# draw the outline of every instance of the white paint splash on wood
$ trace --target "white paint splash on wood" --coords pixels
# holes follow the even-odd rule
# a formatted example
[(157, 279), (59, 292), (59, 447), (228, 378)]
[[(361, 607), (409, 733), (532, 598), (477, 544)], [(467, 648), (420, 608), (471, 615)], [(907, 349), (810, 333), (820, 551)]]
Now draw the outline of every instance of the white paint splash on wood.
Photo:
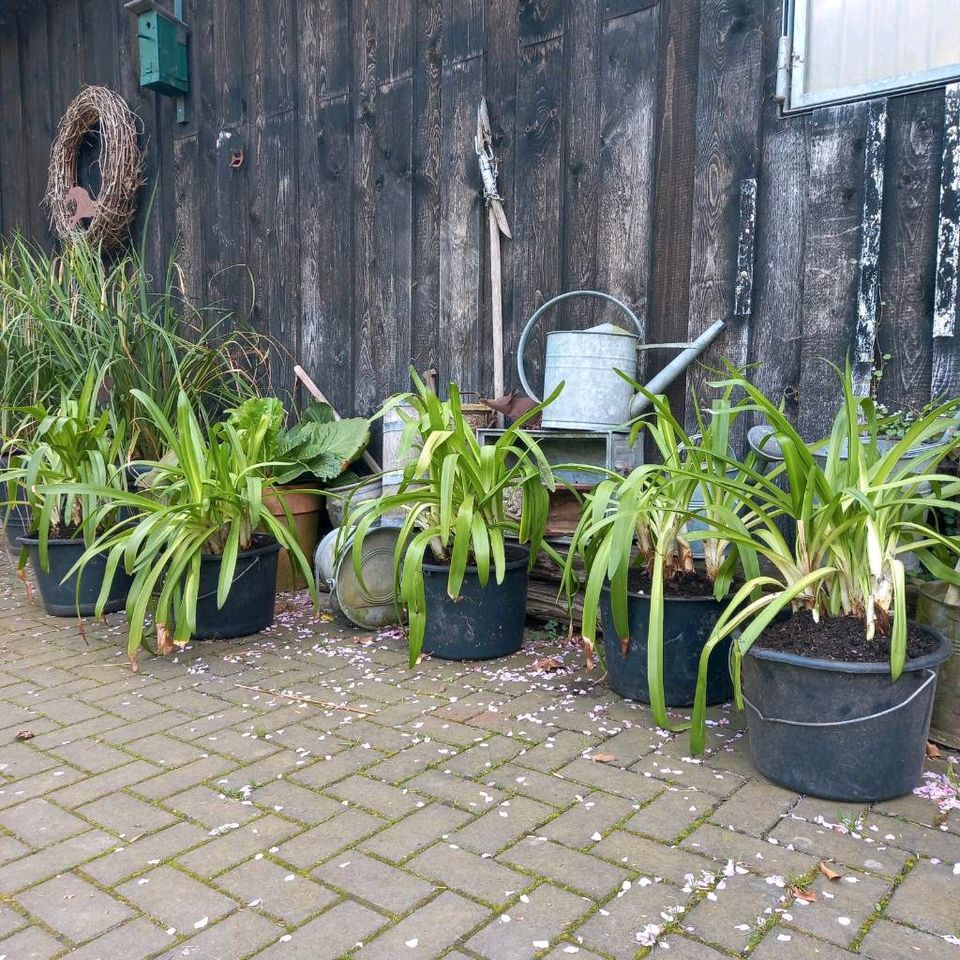
[(945, 123), (938, 237), (933, 334), (934, 338), (954, 337), (958, 304), (958, 272), (960, 268), (960, 82), (947, 86), (945, 94)]

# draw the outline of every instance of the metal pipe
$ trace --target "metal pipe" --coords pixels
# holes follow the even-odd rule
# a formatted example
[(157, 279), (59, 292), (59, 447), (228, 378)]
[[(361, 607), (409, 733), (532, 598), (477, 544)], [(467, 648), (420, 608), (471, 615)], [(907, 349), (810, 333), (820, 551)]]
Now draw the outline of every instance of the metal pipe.
[[(683, 373), (698, 356), (715, 341), (725, 327), (725, 321), (718, 320), (706, 330), (684, 350), (679, 354), (645, 385), (645, 389), (652, 395), (663, 393), (676, 377)], [(637, 393), (630, 404), (630, 417), (634, 418), (647, 410), (651, 402), (643, 393)]]

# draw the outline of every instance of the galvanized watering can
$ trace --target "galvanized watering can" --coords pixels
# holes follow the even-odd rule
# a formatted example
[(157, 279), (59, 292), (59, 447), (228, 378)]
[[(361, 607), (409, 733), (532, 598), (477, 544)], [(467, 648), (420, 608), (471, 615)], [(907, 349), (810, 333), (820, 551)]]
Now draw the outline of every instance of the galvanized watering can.
[(621, 309), (631, 320), (638, 334), (608, 322), (589, 329), (576, 331), (552, 331), (547, 334), (544, 365), (544, 394), (548, 396), (562, 380), (565, 384), (562, 394), (543, 412), (543, 428), (610, 431), (647, 410), (650, 401), (642, 394), (635, 394), (630, 384), (617, 374), (617, 369), (636, 382), (638, 370), (638, 351), (642, 349), (678, 349), (683, 351), (646, 384), (646, 390), (653, 394), (661, 393), (714, 341), (724, 328), (724, 321), (718, 320), (693, 342), (642, 344), (642, 325), (630, 307), (611, 295), (600, 291), (578, 290), (561, 294), (546, 302), (530, 317), (520, 337), (517, 354), (517, 369), (523, 388), (532, 399), (539, 402), (526, 377), (524, 355), (529, 335), (543, 313), (565, 300), (575, 297), (593, 297), (608, 301)]

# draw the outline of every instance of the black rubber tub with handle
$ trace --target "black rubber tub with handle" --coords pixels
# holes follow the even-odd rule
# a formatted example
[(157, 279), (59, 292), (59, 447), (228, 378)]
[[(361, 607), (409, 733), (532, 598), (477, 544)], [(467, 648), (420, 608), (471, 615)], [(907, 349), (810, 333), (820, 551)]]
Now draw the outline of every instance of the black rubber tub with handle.
[(752, 646), (742, 660), (742, 685), (748, 723), (750, 750), (755, 765), (768, 779), (797, 792), (835, 801), (870, 802), (909, 794), (920, 782), (939, 666), (951, 655), (951, 645), (938, 631), (919, 626), (940, 641), (935, 651), (908, 661), (898, 681), (892, 680), (888, 663), (855, 663), (816, 659)]
[(456, 602), (446, 594), (450, 566), (427, 563), (423, 565), (426, 618), (423, 651), (437, 657), (455, 660), (483, 660), (510, 655), (520, 649), (524, 632), (528, 581), (529, 550), (511, 544), (506, 549), (505, 577), (502, 583), (497, 584), (492, 564), (487, 586), (481, 586), (476, 567), (467, 567), (459, 598)]

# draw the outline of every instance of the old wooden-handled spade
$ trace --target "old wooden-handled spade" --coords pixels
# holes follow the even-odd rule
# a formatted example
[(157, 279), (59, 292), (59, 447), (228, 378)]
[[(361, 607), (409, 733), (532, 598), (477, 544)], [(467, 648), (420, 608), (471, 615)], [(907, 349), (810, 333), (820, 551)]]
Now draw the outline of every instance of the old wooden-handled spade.
[(508, 238), (512, 236), (503, 206), (503, 198), (499, 193), (497, 183), (499, 168), (499, 162), (493, 150), (492, 132), (485, 98), (481, 98), (478, 111), (475, 147), (479, 162), (485, 204), (487, 208), (490, 245), (490, 265), (494, 370), (494, 397), (499, 398), (505, 393), (501, 272), (501, 233)]

